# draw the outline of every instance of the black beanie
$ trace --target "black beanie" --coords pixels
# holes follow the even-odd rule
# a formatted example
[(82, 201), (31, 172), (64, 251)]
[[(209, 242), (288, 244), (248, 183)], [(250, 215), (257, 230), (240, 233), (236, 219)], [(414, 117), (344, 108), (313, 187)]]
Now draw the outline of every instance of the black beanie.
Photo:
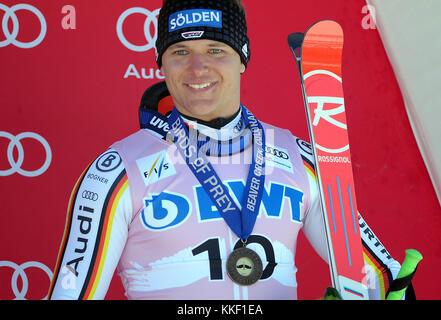
[(158, 21), (158, 34), (156, 44), (156, 61), (159, 69), (162, 64), (162, 55), (170, 45), (178, 42), (187, 40), (208, 39), (226, 43), (238, 53), (245, 68), (249, 62), (250, 56), (249, 39), (247, 35), (247, 27), (245, 14), (233, 0), (168, 0), (160, 10)]

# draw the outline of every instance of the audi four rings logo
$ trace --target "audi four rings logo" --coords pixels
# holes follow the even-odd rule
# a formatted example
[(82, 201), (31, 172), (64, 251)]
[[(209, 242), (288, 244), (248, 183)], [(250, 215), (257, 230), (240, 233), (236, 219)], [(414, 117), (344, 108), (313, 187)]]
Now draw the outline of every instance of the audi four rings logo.
[(82, 198), (89, 200), (96, 201), (97, 201), (99, 197), (97, 193), (91, 191), (85, 190), (82, 193)]
[[(9, 162), (10, 168), (6, 170), (0, 170), (0, 176), (8, 176), (17, 173), (27, 177), (34, 177), (38, 176), (42, 174), (49, 168), (52, 158), (52, 154), (51, 149), (48, 143), (44, 138), (37, 134), (32, 132), (27, 132), (21, 133), (15, 136), (7, 132), (0, 131), (0, 138), (2, 137), (10, 140), (7, 150), (7, 158)], [(24, 159), (24, 149), (21, 140), (25, 138), (31, 138), (36, 140), (41, 143), (44, 149), (46, 154), (46, 158), (42, 166), (35, 170), (31, 171), (25, 170), (21, 167), (23, 163)], [(16, 148), (18, 153), (17, 161), (15, 161), (13, 154), (14, 148)]]
[[(118, 19), (117, 24), (117, 33), (118, 37), (124, 46), (133, 51), (140, 52), (144, 52), (156, 47), (155, 44), (157, 37), (157, 23), (158, 25), (157, 17), (159, 14), (160, 9), (157, 9), (152, 12), (144, 8), (139, 7), (135, 7), (124, 11)], [(123, 25), (126, 19), (133, 14), (141, 14), (146, 16), (146, 19), (144, 23), (144, 32), (147, 43), (143, 45), (135, 45), (129, 42), (123, 32)], [(152, 22), (154, 27), (154, 35), (152, 36), (150, 28)]]
[[(47, 28), (46, 20), (43, 15), (38, 9), (31, 5), (27, 4), (19, 4), (9, 7), (5, 5), (0, 3), (0, 10), (4, 11), (5, 13), (2, 20), (2, 27), (3, 33), (6, 39), (0, 42), (0, 47), (4, 47), (10, 44), (12, 44), (17, 47), (26, 49), (35, 47), (39, 45), (43, 40), (46, 34)], [(37, 38), (30, 42), (23, 42), (16, 40), (19, 32), (19, 23), (18, 18), (15, 13), (19, 10), (26, 10), (31, 12), (36, 15), (40, 23), (41, 30)], [(8, 24), (12, 20), (12, 32), (9, 32)]]
[[(29, 287), (29, 280), (25, 270), (32, 267), (41, 269), (42, 271), (46, 273), (51, 282), (53, 276), (53, 272), (44, 264), (39, 262), (33, 261), (26, 262), (20, 265), (13, 262), (7, 261), (0, 261), (0, 267), (6, 267), (13, 268), (14, 272), (11, 279), (11, 287), (13, 292), (15, 296), (14, 300), (27, 300), (26, 297)], [(20, 276), (22, 285), (21, 290), (19, 288), (19, 283), (18, 279)], [(47, 296), (42, 299), (43, 300), (47, 298)]]
[(283, 151), (279, 150), (278, 149), (267, 146), (266, 148), (266, 152), (275, 156), (279, 158), (287, 160), (289, 158), (288, 154)]

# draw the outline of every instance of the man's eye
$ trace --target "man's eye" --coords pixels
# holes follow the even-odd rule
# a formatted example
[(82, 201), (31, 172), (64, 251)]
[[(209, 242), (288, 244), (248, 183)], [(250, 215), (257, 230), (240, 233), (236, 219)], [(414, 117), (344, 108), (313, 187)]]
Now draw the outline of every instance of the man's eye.
[(220, 49), (210, 49), (210, 53), (213, 54), (218, 54), (222, 53), (222, 50)]
[(187, 54), (187, 51), (185, 50), (177, 50), (173, 53), (176, 55), (183, 55)]

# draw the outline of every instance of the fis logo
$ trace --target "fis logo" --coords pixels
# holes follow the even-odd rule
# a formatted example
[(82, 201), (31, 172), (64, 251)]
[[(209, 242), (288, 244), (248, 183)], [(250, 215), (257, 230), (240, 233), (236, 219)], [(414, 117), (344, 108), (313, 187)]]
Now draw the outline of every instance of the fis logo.
[(136, 160), (139, 169), (142, 175), (142, 177), (146, 185), (147, 186), (160, 180), (171, 176), (176, 174), (175, 168), (169, 159), (169, 157), (166, 151), (162, 151), (147, 157)]

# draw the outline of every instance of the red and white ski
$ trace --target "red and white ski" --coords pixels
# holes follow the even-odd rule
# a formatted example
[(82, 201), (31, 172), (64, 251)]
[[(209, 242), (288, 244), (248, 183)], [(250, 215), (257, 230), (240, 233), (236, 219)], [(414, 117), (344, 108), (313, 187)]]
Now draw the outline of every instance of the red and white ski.
[(292, 33), (288, 38), (289, 45), (294, 55), (299, 70), (309, 129), (310, 136), (314, 152), (318, 182), (320, 191), (327, 236), (330, 261), (329, 262), (333, 286), (337, 289), (343, 299), (369, 299), (367, 287), (358, 219), (358, 214), (347, 130), (341, 68), (343, 47), (343, 31), (338, 23), (328, 20), (322, 20), (312, 25), (305, 33)]

